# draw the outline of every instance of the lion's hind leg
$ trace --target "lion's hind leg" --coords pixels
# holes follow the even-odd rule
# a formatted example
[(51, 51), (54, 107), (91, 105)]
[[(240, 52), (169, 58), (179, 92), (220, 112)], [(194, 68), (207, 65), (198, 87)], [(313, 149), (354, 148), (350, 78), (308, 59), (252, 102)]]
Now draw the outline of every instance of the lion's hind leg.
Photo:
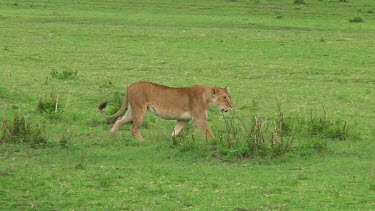
[(136, 109), (138, 110), (133, 109), (133, 126), (131, 130), (131, 134), (137, 139), (140, 141), (144, 141), (144, 139), (141, 135), (140, 132), (140, 128), (143, 122), (145, 116), (146, 110), (147, 112), (147, 107), (143, 107), (145, 108)]
[(130, 106), (129, 106), (127, 111), (125, 115), (117, 120), (114, 124), (111, 130), (110, 129), (110, 133), (111, 137), (113, 137), (117, 131), (118, 131), (121, 126), (127, 123), (132, 121), (133, 119), (132, 111), (131, 110)]
[(174, 137), (178, 136), (185, 126), (188, 124), (189, 120), (185, 121), (181, 120), (177, 120), (176, 124), (172, 133), (172, 137)]

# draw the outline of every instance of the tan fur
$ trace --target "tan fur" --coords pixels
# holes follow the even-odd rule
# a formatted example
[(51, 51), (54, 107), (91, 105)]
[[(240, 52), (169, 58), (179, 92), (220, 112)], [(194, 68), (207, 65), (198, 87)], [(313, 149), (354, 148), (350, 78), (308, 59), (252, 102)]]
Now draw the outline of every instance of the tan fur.
[(229, 94), (229, 87), (224, 88), (201, 86), (196, 86), (180, 88), (173, 88), (148, 82), (136, 82), (128, 87), (124, 102), (119, 111), (112, 115), (107, 115), (102, 111), (106, 107), (106, 103), (99, 106), (99, 110), (102, 115), (107, 118), (111, 118), (119, 116), (128, 107), (126, 114), (115, 122), (110, 132), (112, 136), (116, 133), (121, 126), (129, 122), (133, 121), (133, 126), (131, 130), (131, 134), (140, 141), (144, 140), (139, 131), (147, 110), (164, 119), (173, 120), (177, 120), (172, 136), (177, 136), (191, 119), (197, 127), (206, 138), (213, 138), (214, 136), (210, 128), (207, 123), (208, 107), (218, 107), (222, 112), (226, 112), (233, 107), (233, 103)]

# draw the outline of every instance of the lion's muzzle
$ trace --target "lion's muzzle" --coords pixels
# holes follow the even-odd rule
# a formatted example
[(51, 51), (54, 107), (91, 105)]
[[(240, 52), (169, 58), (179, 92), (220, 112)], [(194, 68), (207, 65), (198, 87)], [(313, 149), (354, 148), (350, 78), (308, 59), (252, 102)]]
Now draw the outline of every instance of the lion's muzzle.
[(223, 113), (227, 113), (231, 108), (226, 108), (228, 109), (221, 109), (222, 114)]

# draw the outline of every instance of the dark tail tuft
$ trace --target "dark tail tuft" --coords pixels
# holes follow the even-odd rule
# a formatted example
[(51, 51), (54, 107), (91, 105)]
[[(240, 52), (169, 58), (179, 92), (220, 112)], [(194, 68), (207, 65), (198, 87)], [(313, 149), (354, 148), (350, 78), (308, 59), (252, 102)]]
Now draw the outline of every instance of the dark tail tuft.
[(106, 109), (107, 103), (108, 102), (105, 102), (99, 105), (99, 110), (103, 110), (105, 107)]

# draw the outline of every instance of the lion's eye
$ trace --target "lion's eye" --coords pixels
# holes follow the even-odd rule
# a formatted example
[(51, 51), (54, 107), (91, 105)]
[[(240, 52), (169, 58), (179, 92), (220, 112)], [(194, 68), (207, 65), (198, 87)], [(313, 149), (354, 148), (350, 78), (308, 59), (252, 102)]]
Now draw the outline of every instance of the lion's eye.
[(227, 99), (226, 95), (225, 97), (224, 95), (224, 99)]

